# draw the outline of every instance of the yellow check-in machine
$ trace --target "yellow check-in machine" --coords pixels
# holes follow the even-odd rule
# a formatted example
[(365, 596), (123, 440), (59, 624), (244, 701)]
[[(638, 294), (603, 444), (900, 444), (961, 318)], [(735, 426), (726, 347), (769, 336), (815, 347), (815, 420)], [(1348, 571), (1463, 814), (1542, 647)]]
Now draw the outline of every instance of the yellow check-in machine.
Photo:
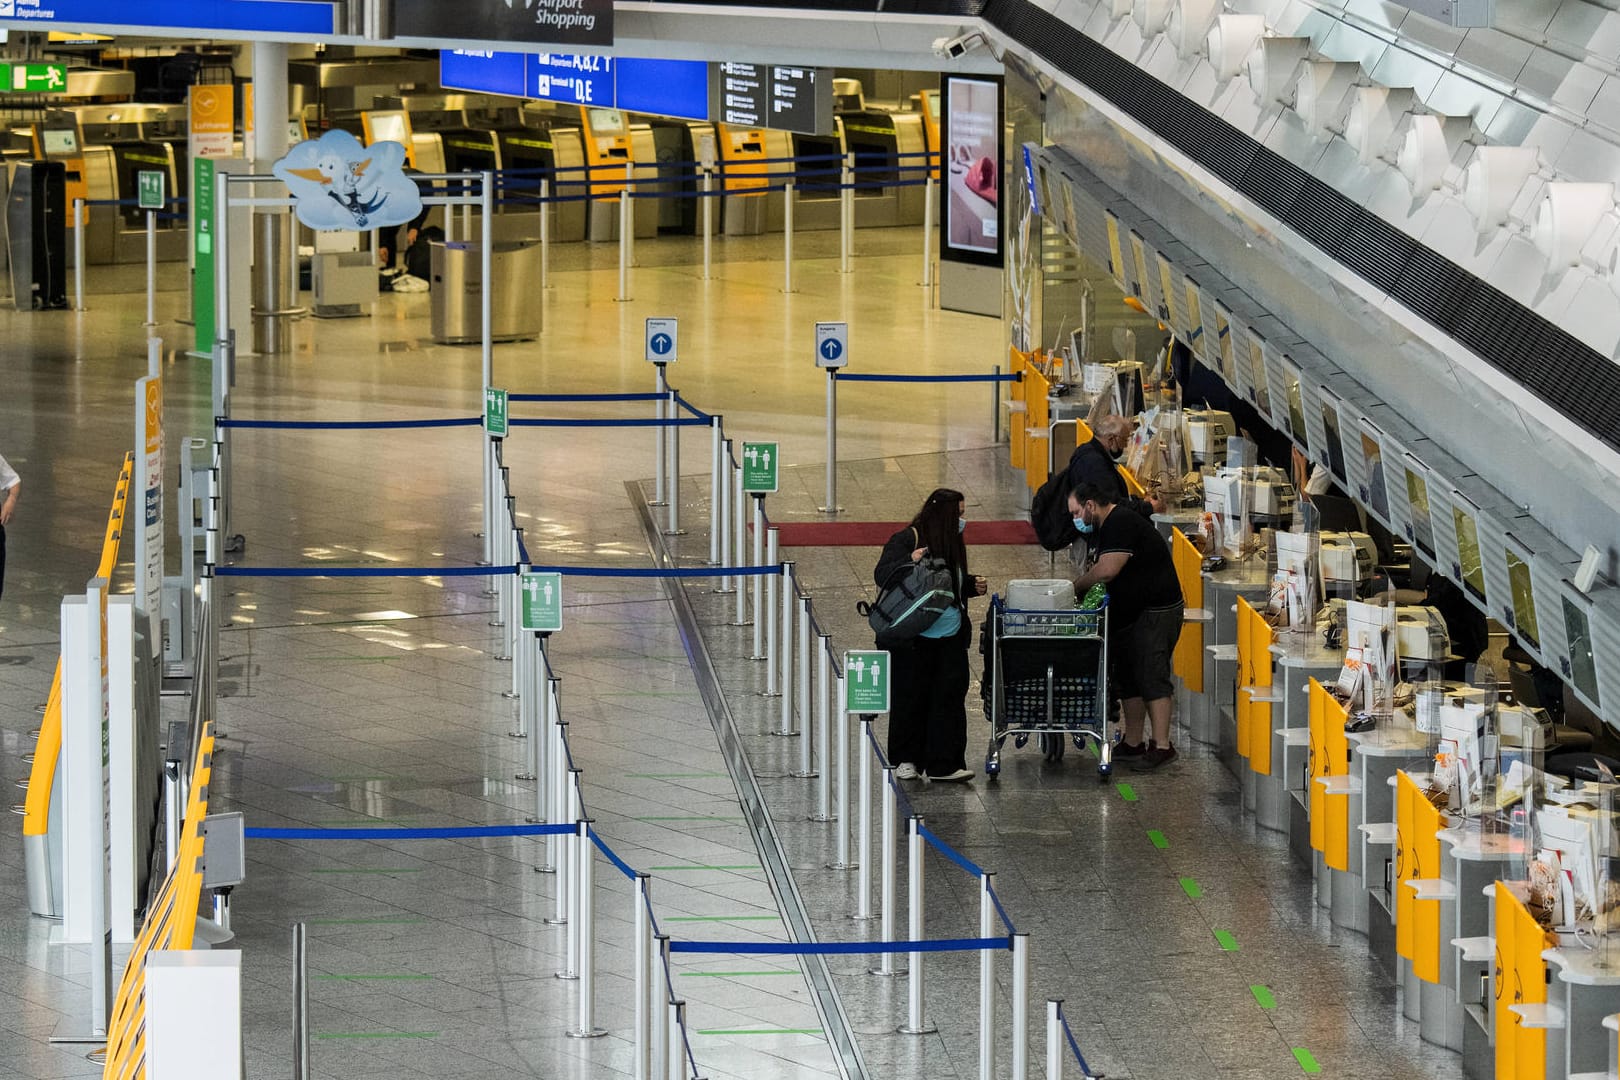
[(634, 163), (629, 126), (626, 114), (616, 109), (580, 106), (579, 110), (586, 164), (590, 166), (589, 193), (596, 199), (615, 199), (624, 189), (625, 169)]
[(722, 190), (726, 193), (723, 201), (723, 231), (728, 234), (757, 234), (763, 231), (767, 222), (765, 196), (770, 185), (767, 134), (764, 128), (716, 124), (717, 163), (720, 169)]
[[(70, 208), (67, 214), (67, 224), (70, 238), (74, 225), (71, 208), (75, 199), (90, 199), (82, 146), (82, 139), (76, 119), (71, 114), (51, 113), (45, 120), (35, 124), (33, 134), (35, 159), (59, 162), (64, 166), (64, 194), (66, 206)], [(88, 206), (85, 216), (81, 217), (80, 225), (87, 223)], [(68, 249), (71, 261), (73, 246), (70, 241)]]
[(414, 137), (410, 114), (405, 109), (387, 109), (383, 110), (368, 110), (361, 113), (364, 143), (368, 146), (376, 142), (385, 141), (397, 141), (406, 148), (406, 163), (409, 168), (427, 172), (446, 172), (442, 145), (435, 139), (431, 140), (432, 145), (438, 149), (434, 160), (424, 161)]
[(657, 235), (659, 214), (658, 200), (652, 197), (657, 180), (656, 149), (651, 127), (645, 123), (630, 123), (630, 115), (620, 110), (578, 105), (585, 158), (590, 167), (589, 188), (591, 195), (588, 234), (592, 241), (612, 241), (618, 238), (620, 197), (624, 191), (627, 168), (637, 191), (649, 196), (633, 206), (633, 228), (635, 237), (651, 237)]
[(933, 179), (938, 181), (940, 177), (939, 166), (941, 150), (940, 133), (940, 96), (938, 90), (923, 90), (914, 95), (915, 109), (922, 119), (926, 148), (934, 157), (930, 173)]

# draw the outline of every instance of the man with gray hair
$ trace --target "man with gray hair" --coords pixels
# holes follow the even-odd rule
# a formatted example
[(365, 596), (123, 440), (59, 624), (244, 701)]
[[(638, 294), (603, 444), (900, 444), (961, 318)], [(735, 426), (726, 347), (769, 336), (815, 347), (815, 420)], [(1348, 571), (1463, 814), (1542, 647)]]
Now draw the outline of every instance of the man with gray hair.
[(1130, 495), (1117, 467), (1129, 444), (1135, 426), (1128, 418), (1111, 414), (1099, 420), (1092, 439), (1076, 449), (1068, 465), (1068, 479), (1072, 490), (1088, 484), (1108, 494), (1114, 504), (1136, 511), (1146, 518), (1164, 510), (1164, 502), (1157, 497), (1143, 498)]

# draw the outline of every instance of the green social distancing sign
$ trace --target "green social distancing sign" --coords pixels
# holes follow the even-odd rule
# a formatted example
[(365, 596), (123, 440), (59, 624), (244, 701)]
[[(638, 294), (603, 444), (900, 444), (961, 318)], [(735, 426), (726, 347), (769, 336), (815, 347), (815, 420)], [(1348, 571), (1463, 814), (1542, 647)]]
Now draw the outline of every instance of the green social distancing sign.
[(484, 428), (491, 436), (504, 437), (508, 434), (508, 390), (493, 388), (485, 388), (485, 399)]
[(865, 650), (844, 652), (844, 711), (855, 713), (886, 713), (890, 711), (890, 698), (891, 672), (890, 655), (887, 651)]
[(524, 631), (541, 632), (559, 632), (562, 627), (562, 576), (556, 572), (528, 572), (522, 574), (520, 582), (521, 614), (521, 627)]
[(743, 442), (742, 447), (742, 478), (744, 491), (751, 493), (775, 493), (778, 489), (778, 479), (779, 459), (778, 444), (774, 442)]
[(137, 176), (138, 208), (144, 210), (161, 210), (165, 202), (165, 174), (159, 170), (139, 170)]

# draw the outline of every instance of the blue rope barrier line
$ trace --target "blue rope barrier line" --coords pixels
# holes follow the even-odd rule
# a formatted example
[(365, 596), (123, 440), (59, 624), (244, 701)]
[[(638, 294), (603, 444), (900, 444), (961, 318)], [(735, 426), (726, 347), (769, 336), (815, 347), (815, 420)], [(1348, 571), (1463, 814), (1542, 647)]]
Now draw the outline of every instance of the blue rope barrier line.
[(469, 567), (465, 566), (439, 567), (265, 567), (215, 566), (214, 575), (222, 577), (283, 577), (287, 578), (342, 577), (466, 577), (511, 575), (517, 573), (516, 566)]
[(671, 952), (740, 954), (745, 955), (835, 955), (925, 952), (981, 951), (990, 949), (1005, 950), (1011, 948), (1011, 937), (933, 939), (918, 941), (839, 942), (737, 942), (671, 941)]
[(1082, 1054), (1060, 1002), (1057, 1010), (1060, 1023), (1070, 1048), (1081, 1069), (1083, 1076), (1090, 1079), (1094, 1074)]
[(694, 417), (705, 423), (712, 423), (713, 414), (702, 411), (689, 402), (676, 391), (673, 396), (677, 405), (688, 412)]
[(637, 877), (636, 871), (617, 855), (602, 839), (594, 828), (589, 828), (588, 834), (594, 845), (622, 875), (629, 879), (633, 880)]
[(567, 394), (513, 393), (508, 394), (508, 402), (605, 402), (650, 401), (664, 399), (667, 395), (660, 392), (645, 392), (643, 393), (589, 393)]
[(224, 428), (328, 430), (365, 429), (397, 429), (477, 426), (483, 423), (483, 417), (458, 417), (451, 418), (416, 420), (371, 421), (304, 421), (252, 420), (228, 418), (216, 418), (217, 425)]
[(608, 577), (695, 578), (722, 576), (776, 576), (782, 573), (780, 566), (692, 567), (657, 568), (615, 568), (535, 565), (529, 568), (534, 572), (556, 573), (565, 576)]
[(923, 839), (948, 859), (968, 873), (977, 878), (984, 876), (984, 870), (956, 850), (947, 842), (931, 831), (926, 825), (921, 825), (918, 830)]
[(359, 827), (313, 828), (249, 827), (244, 829), (244, 835), (250, 839), (299, 840), (370, 840), (439, 839), (560, 835), (575, 832), (573, 825), (536, 823), (486, 826), (430, 827)]
[(1021, 375), (1002, 373), (939, 375), (868, 373), (847, 373), (840, 371), (837, 377), (838, 381), (875, 382), (916, 382), (921, 383), (936, 382), (941, 383), (964, 382), (1016, 382), (1021, 380)]
[(708, 419), (685, 418), (663, 419), (606, 419), (600, 418), (578, 419), (554, 418), (536, 419), (512, 418), (508, 422), (511, 427), (683, 427), (708, 426)]
[(1004, 924), (1010, 936), (1017, 932), (1015, 926), (995, 889), (991, 887), (988, 891), (993, 904)]

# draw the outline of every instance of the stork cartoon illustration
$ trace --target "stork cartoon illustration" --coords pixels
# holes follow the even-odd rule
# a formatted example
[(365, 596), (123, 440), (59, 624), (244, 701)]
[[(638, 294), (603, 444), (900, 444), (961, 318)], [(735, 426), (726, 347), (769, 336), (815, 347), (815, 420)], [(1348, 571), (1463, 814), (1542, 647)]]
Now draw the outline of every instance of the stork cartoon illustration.
[(339, 154), (328, 152), (319, 158), (314, 168), (286, 170), (291, 174), (320, 184), (326, 189), (326, 194), (352, 215), (358, 228), (366, 228), (371, 217), (387, 200), (387, 193), (379, 193), (371, 197), (363, 197), (360, 190), (366, 171), (374, 159), (368, 158), (361, 161), (348, 161)]

